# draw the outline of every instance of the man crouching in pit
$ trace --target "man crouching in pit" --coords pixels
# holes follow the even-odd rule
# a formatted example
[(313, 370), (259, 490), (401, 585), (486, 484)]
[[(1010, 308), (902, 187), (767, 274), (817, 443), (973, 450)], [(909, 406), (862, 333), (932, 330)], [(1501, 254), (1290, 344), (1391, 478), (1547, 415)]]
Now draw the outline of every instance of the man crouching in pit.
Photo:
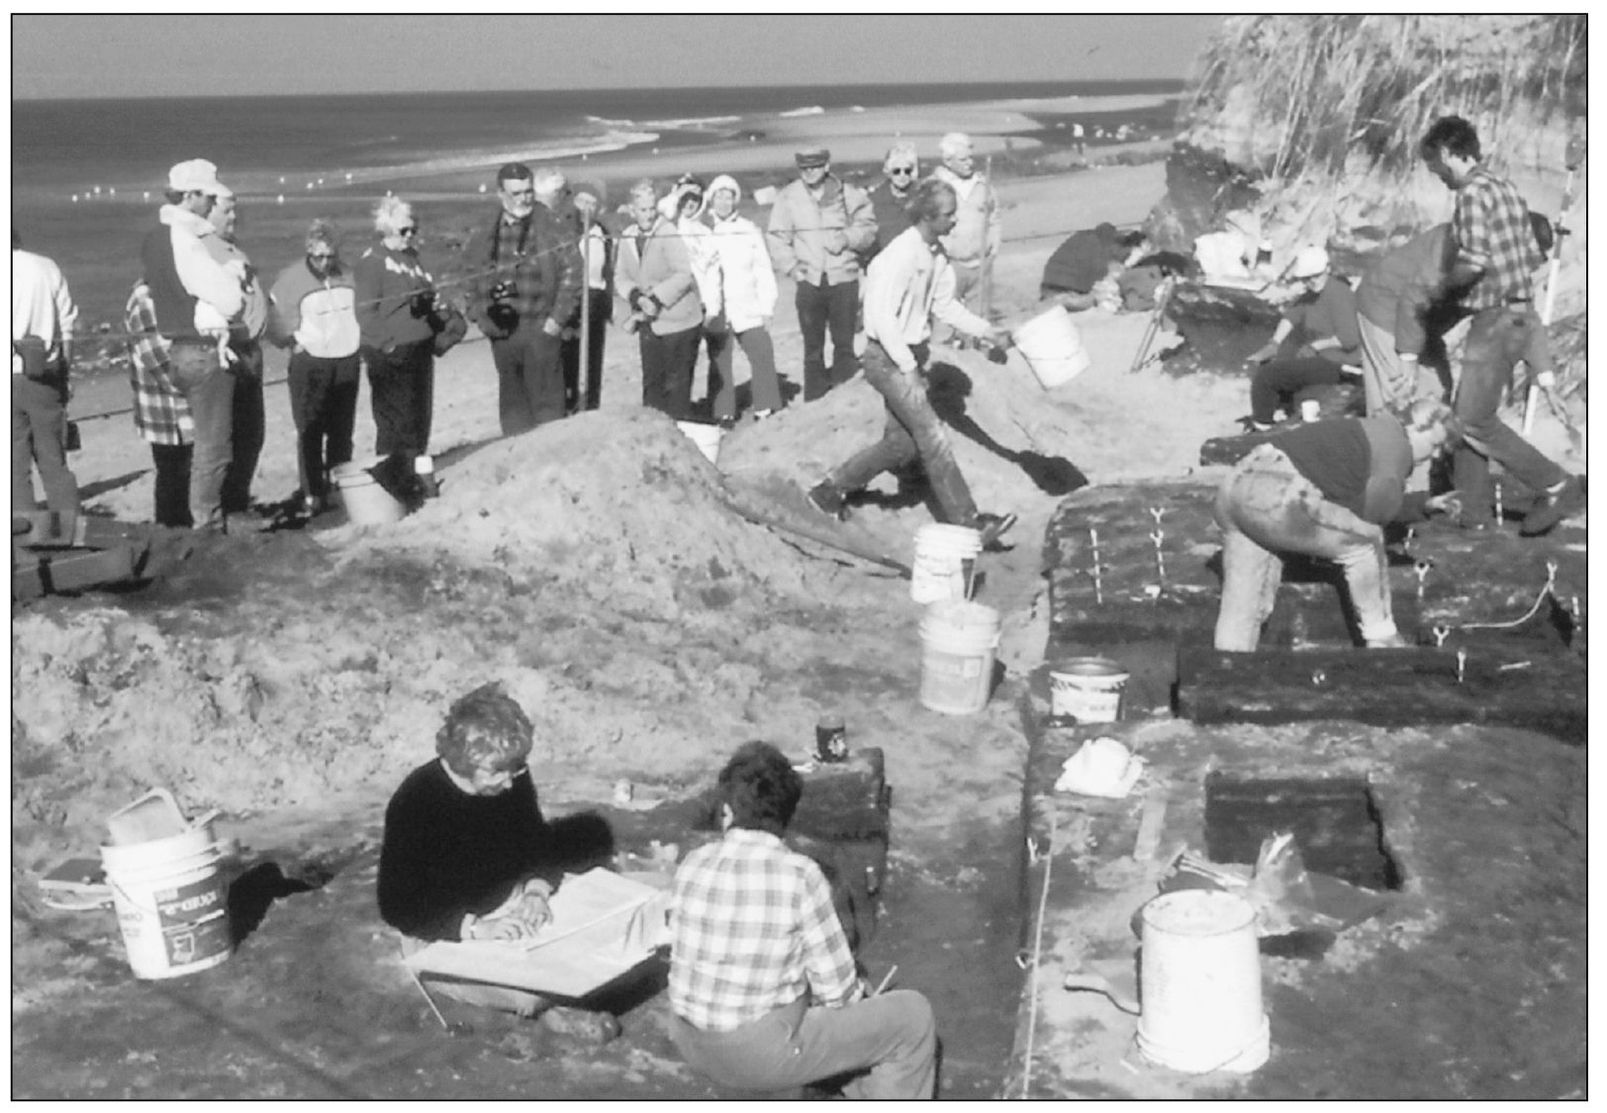
[(853, 1073), (842, 1092), (850, 1098), (931, 1099), (935, 1093), (936, 1022), (926, 997), (903, 989), (868, 997), (835, 910), (828, 882), (814, 861), (789, 849), (781, 839), (802, 795), (802, 781), (787, 758), (772, 745), (755, 741), (739, 748), (718, 776), (724, 839), (691, 852), (677, 870), (672, 887), (670, 922), (672, 946), (668, 992), (674, 1016), (670, 1035), (689, 1064), (720, 1086), (756, 1094), (795, 1089), (820, 1080)]
[[(383, 919), (405, 935), (404, 948), (410, 953), (435, 940), (515, 940), (534, 934), (551, 918), (547, 903), (561, 875), (557, 841), (541, 812), (527, 761), (533, 742), (533, 726), (521, 707), (496, 683), (488, 683), (453, 702), (435, 742), (439, 758), (418, 767), (405, 778), (387, 806), (378, 878), (378, 902)], [(546, 997), (512, 987), (440, 981), (433, 984), (443, 993), (466, 1003), (531, 1016), (548, 1006)]]

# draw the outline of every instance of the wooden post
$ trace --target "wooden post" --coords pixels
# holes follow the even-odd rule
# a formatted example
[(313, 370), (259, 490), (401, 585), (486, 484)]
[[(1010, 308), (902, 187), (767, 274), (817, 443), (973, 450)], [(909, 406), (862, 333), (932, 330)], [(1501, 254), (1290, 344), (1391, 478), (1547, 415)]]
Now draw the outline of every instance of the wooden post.
[(590, 332), (591, 326), (589, 310), (590, 297), (589, 270), (590, 240), (590, 227), (586, 227), (581, 235), (582, 279), (581, 307), (579, 337), (580, 351), (580, 374), (578, 378), (576, 406), (577, 411), (586, 409), (585, 402), (593, 370), (590, 365)]

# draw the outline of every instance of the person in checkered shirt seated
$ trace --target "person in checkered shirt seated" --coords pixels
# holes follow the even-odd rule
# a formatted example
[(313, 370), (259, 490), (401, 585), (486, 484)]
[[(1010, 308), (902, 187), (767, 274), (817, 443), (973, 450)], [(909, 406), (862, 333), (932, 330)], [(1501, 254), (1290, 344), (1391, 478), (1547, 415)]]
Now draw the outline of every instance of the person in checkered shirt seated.
[(692, 851), (677, 870), (672, 887), (669, 919), (672, 944), (668, 990), (674, 1017), (670, 1035), (688, 1063), (721, 1087), (755, 1094), (795, 1089), (825, 1079), (851, 1075), (842, 1092), (850, 1098), (928, 1099), (934, 1097), (937, 1042), (933, 1012), (927, 999), (916, 991), (896, 990), (871, 996), (859, 976), (824, 874), (813, 860), (789, 849), (781, 839), (802, 795), (802, 780), (787, 758), (771, 744), (757, 741), (741, 745), (718, 776), (723, 839)]

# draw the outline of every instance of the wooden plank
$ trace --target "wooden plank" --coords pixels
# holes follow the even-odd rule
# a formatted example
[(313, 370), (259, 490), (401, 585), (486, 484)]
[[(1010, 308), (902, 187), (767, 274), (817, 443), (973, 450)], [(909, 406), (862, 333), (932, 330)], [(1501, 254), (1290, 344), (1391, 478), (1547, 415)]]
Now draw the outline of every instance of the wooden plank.
[(1382, 650), (1316, 649), (1228, 653), (1186, 644), (1179, 649), (1178, 710), (1182, 717), (1203, 723), (1230, 722), (1282, 723), (1323, 719), (1346, 720), (1388, 726), (1464, 723), (1521, 727), (1549, 733), (1570, 744), (1584, 744), (1587, 724), (1586, 670), (1582, 661), (1566, 652), (1475, 646), (1466, 648), (1460, 676), (1456, 651), (1429, 647)]

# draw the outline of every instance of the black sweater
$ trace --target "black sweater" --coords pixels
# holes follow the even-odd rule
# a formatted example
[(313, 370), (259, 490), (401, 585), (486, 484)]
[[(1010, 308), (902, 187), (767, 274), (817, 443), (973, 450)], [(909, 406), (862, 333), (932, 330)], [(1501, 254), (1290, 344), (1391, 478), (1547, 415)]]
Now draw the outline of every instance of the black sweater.
[(501, 905), (516, 884), (538, 876), (556, 885), (560, 875), (550, 831), (541, 813), (530, 774), (523, 772), (506, 792), (486, 797), (469, 794), (454, 784), (438, 759), (410, 772), (387, 806), (378, 880), (378, 901), (383, 920), (407, 935), (426, 940), (458, 940), (465, 913), (486, 914)]

